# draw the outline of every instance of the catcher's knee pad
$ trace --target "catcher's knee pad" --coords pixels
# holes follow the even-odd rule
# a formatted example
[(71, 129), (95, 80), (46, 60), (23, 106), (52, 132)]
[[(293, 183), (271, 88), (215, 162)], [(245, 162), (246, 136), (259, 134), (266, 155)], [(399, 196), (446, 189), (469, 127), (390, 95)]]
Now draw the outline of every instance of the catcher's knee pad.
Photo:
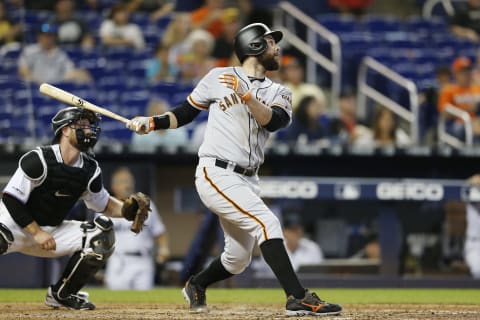
[(244, 252), (239, 254), (232, 255), (227, 253), (228, 252), (223, 252), (221, 256), (221, 260), (222, 264), (226, 270), (232, 274), (239, 274), (241, 273), (247, 268), (251, 261), (251, 253)]
[(84, 231), (85, 236), (84, 237), (85, 240), (89, 239), (89, 242), (83, 244), (83, 254), (93, 257), (97, 260), (102, 261), (106, 261), (110, 257), (114, 250), (115, 246), (115, 237), (113, 227), (113, 222), (107, 217), (103, 215), (99, 215), (91, 222), (83, 223), (81, 226)]
[(2, 223), (0, 223), (0, 254), (2, 254), (6, 252), (12, 243), (13, 243), (14, 239), (12, 232), (9, 230), (7, 226)]

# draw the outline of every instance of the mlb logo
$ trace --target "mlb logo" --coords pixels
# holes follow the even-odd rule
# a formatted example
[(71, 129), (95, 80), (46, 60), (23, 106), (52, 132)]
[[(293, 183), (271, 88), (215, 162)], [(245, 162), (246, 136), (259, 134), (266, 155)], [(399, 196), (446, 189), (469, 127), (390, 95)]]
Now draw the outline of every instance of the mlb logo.
[(349, 183), (347, 184), (336, 184), (335, 187), (335, 197), (336, 199), (347, 200), (356, 200), (360, 198), (361, 192), (360, 187), (355, 184)]
[(467, 186), (469, 187), (464, 187), (461, 191), (461, 196), (464, 201), (473, 202), (480, 202), (480, 188), (476, 186)]

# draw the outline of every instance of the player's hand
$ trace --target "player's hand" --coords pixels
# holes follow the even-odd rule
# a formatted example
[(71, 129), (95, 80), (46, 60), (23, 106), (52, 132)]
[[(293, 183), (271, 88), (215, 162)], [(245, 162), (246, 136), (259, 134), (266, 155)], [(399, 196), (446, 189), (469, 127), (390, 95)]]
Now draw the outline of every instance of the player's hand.
[(35, 242), (39, 244), (43, 250), (52, 250), (52, 251), (56, 250), (56, 244), (55, 240), (52, 235), (47, 232), (43, 230), (39, 230), (33, 237), (35, 241)]
[(137, 133), (138, 134), (146, 134), (154, 130), (154, 124), (153, 117), (134, 117), (134, 118), (130, 120), (126, 123), (126, 127), (131, 130)]
[(156, 262), (159, 264), (164, 264), (170, 257), (170, 251), (168, 247), (159, 247), (157, 251), (156, 258)]
[(468, 182), (470, 184), (479, 186), (480, 184), (480, 174), (477, 174), (472, 176), (468, 179), (467, 183)]
[(243, 100), (247, 100), (251, 97), (249, 97), (250, 93), (249, 88), (250, 90), (251, 85), (250, 81), (241, 79), (235, 75), (230, 73), (222, 73), (218, 78), (219, 82), (226, 87), (231, 89), (235, 91)]

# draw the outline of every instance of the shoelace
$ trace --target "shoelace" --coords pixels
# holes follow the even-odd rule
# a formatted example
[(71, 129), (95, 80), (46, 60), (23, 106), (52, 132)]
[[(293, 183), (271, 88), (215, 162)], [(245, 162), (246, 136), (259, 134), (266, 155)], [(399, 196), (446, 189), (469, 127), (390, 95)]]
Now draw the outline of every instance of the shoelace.
[(206, 299), (205, 290), (202, 290), (197, 287), (194, 293), (194, 298), (195, 302), (199, 302), (204, 303), (204, 302)]
[(319, 304), (325, 304), (325, 301), (324, 301), (318, 297), (316, 293), (315, 292), (311, 292), (313, 293), (310, 293), (310, 295), (313, 299), (312, 298), (312, 302)]

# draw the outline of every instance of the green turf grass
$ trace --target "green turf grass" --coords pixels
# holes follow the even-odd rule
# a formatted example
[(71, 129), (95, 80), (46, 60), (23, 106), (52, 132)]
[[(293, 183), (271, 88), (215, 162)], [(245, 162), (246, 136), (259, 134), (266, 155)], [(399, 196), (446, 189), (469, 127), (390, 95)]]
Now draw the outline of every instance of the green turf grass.
[[(397, 304), (411, 303), (416, 304), (480, 304), (480, 289), (319, 289), (315, 290), (323, 299), (340, 304)], [(134, 303), (185, 304), (179, 288), (159, 288), (148, 291), (113, 291), (97, 288), (87, 288), (91, 300), (98, 304), (103, 302), (124, 303)], [(208, 303), (212, 304), (219, 303), (254, 304), (282, 304), (286, 301), (283, 292), (279, 289), (222, 289), (212, 288), (207, 291)], [(0, 302), (42, 302), (47, 289), (0, 289)]]

